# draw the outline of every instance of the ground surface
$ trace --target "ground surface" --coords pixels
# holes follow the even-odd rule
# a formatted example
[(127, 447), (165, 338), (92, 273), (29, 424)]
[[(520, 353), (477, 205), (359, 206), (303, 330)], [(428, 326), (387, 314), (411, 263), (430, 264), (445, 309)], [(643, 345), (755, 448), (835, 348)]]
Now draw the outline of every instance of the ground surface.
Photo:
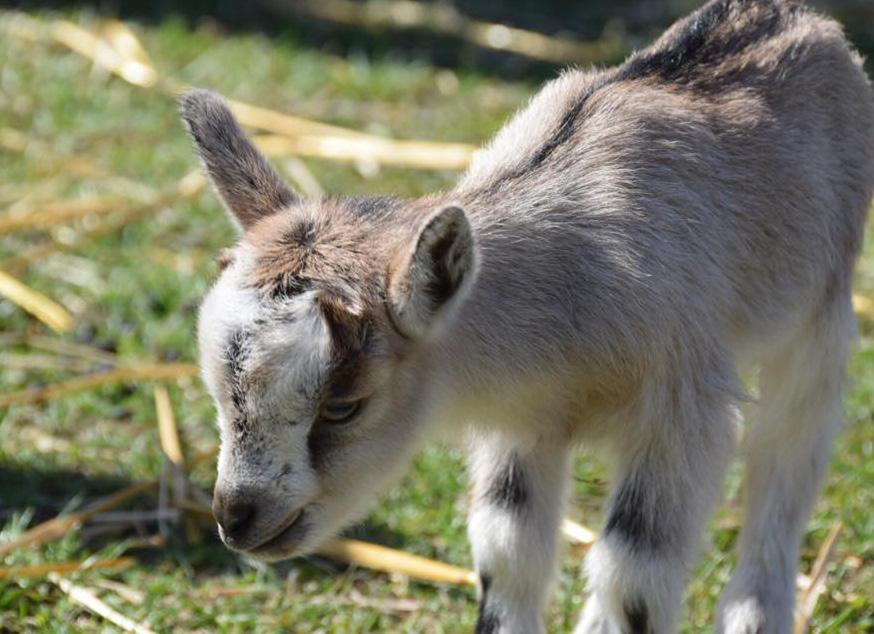
[[(228, 554), (209, 534), (188, 543), (183, 531), (172, 527), (167, 548), (136, 549), (132, 534), (98, 534), (88, 526), (47, 547), (13, 552), (0, 563), (5, 566), (134, 553), (138, 564), (120, 574), (85, 573), (76, 579), (89, 586), (106, 576), (145, 592), (143, 604), (127, 603), (111, 592), (103, 595), (108, 604), (160, 631), (214, 631), (431, 632), (470, 631), (475, 620), (474, 591), (411, 582), (314, 558), (266, 568)], [(19, 274), (23, 281), (65, 305), (75, 316), (75, 330), (59, 338), (7, 301), (0, 300), (0, 392), (13, 391), (99, 369), (13, 341), (20, 334), (40, 335), (107, 349), (127, 361), (195, 360), (193, 333), (197, 302), (217, 272), (213, 255), (234, 236), (211, 192), (158, 210), (115, 231), (45, 257)], [(268, 107), (387, 136), (480, 143), (535, 89), (533, 84), (511, 83), (465, 70), (437, 70), (426, 65), (354, 56), (339, 59), (299, 45), (294, 38), (220, 33), (207, 24), (194, 28), (173, 21), (136, 29), (158, 69), (177, 78)], [(24, 133), (29, 143), (24, 151), (0, 148), (0, 207), (35, 207), (48, 200), (105, 194), (137, 195), (136, 187), (119, 176), (157, 189), (171, 184), (197, 166), (170, 99), (160, 93), (130, 86), (60, 46), (16, 38), (0, 33), (0, 128)], [(162, 470), (151, 383), (103, 388), (44, 403), (0, 409), (0, 516), (0, 542), (12, 538), (27, 526), (132, 482), (155, 478)], [(828, 580), (829, 588), (811, 623), (816, 632), (874, 632), (874, 325), (863, 319), (861, 344), (852, 364), (855, 386), (847, 401), (850, 424), (835, 453), (828, 483), (805, 538), (802, 567), (807, 570), (830, 526), (838, 519), (845, 524)], [(404, 479), (387, 494), (353, 535), (469, 567), (464, 525), (464, 474), (458, 453), (436, 448), (427, 450)], [(0, 582), (0, 629), (7, 631), (111, 631), (109, 626), (74, 605), (45, 580)], [(719, 590), (729, 576), (737, 530), (737, 475), (726, 486), (728, 501), (712, 524), (707, 550), (689, 586), (684, 632), (705, 632)], [(325, 192), (418, 194), (450, 186), (457, 174), (382, 168), (379, 172), (315, 160), (304, 161)], [(211, 405), (197, 379), (169, 383), (171, 397), (189, 454), (216, 444)], [(607, 491), (603, 466), (591, 455), (578, 459), (572, 516), (596, 527)], [(550, 631), (569, 631), (580, 608), (583, 584), (578, 559), (566, 554), (548, 617)], [(64, 242), (113, 216), (74, 221), (48, 232), (21, 231), (0, 237), (0, 269), (24, 248), (50, 238)], [(871, 239), (857, 278), (859, 291), (874, 296), (874, 243)], [(211, 474), (206, 468), (196, 475), (207, 489)], [(295, 171), (292, 161), (278, 160), (280, 170)], [(81, 165), (85, 158), (113, 179)], [(140, 500), (135, 508), (154, 508), (154, 501)], [(89, 27), (89, 17), (77, 14), (72, 19)]]

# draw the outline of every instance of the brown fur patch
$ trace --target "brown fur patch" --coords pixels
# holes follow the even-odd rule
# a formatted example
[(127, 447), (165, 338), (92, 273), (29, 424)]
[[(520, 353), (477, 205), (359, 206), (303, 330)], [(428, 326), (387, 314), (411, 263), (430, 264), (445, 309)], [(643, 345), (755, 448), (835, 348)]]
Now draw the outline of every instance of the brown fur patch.
[(377, 277), (380, 262), (385, 262), (393, 245), (398, 243), (406, 233), (402, 222), (395, 225), (355, 213), (355, 201), (325, 201), (317, 204), (293, 208), (262, 220), (247, 235), (247, 240), (256, 250), (256, 262), (250, 281), (252, 285), (270, 296), (294, 295), (309, 290), (326, 290), (358, 312), (373, 294), (380, 281)]
[(409, 344), (397, 331), (390, 319), (385, 301), (386, 285), (398, 254), (407, 255), (420, 223), (433, 207), (419, 203), (402, 205), (391, 199), (361, 199), (331, 200), (297, 206), (261, 220), (247, 233), (245, 239), (254, 249), (256, 261), (247, 282), (266, 296), (277, 300), (308, 291), (316, 291), (319, 305), (327, 321), (332, 339), (334, 369), (324, 395), (333, 398), (370, 395), (381, 381), (379, 369), (386, 359), (402, 357)]

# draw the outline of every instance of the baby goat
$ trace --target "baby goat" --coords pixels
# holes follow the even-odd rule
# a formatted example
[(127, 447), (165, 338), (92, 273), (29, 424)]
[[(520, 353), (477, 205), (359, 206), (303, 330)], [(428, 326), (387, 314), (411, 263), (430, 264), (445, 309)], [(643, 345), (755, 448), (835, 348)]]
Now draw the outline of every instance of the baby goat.
[(303, 200), (286, 185), (242, 133), (222, 99), (206, 91), (187, 92), (180, 109), (208, 173), (243, 235), (200, 310), (199, 339), (203, 377), (217, 405), (222, 442), (213, 507), (227, 546), (269, 560), (309, 552), (363, 513), (371, 499), (404, 467), (434, 429), (467, 437), (473, 494), (468, 528), (481, 585), (478, 633), (538, 633), (542, 623), (574, 445), (587, 443), (601, 447), (616, 461), (615, 481), (602, 534), (585, 563), (590, 592), (577, 633), (676, 633), (683, 588), (735, 445), (738, 402), (747, 399), (738, 368), (758, 367), (754, 420), (743, 438), (747, 496), (738, 567), (719, 602), (717, 632), (773, 634), (791, 632), (798, 547), (840, 423), (846, 360), (854, 334), (850, 277), (874, 185), (874, 99), (868, 82), (837, 24), (786, 0), (714, 0), (617, 68), (594, 71), (569, 70), (546, 86), (477, 157), (454, 191), (417, 200), (374, 198)]

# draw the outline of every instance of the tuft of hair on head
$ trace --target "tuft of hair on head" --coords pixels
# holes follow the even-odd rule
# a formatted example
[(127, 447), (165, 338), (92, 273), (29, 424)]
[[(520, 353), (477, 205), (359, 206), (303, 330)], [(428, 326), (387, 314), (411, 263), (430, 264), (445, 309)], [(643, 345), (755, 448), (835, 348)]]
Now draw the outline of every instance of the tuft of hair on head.
[(229, 106), (221, 96), (208, 90), (193, 89), (183, 92), (178, 100), (180, 115), (191, 137), (211, 181), (238, 228), (246, 230), (263, 217), (274, 213), (298, 201), (298, 197), (242, 131)]
[(475, 263), (474, 252), (474, 242), (471, 228), (463, 208), (456, 204), (450, 204), (438, 210), (425, 221), (418, 233), (410, 250), (403, 253), (399, 263), (390, 273), (388, 296), (390, 313), (395, 324), (402, 334), (412, 338), (419, 338), (426, 335), (441, 312), (459, 295), (463, 285), (472, 277)]
[(349, 303), (334, 293), (323, 291), (317, 297), (318, 304), (327, 323), (333, 343), (333, 350), (335, 357), (342, 358), (360, 348), (364, 341), (366, 333), (367, 323), (360, 308)]

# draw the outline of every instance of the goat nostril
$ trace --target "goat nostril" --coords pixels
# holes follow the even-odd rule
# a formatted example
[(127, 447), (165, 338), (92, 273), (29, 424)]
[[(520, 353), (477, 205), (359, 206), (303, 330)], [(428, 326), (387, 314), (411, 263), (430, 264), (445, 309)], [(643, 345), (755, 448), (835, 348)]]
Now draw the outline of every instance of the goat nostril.
[(227, 499), (219, 499), (214, 505), (214, 514), (217, 521), (223, 530), (226, 536), (232, 539), (238, 539), (247, 531), (253, 520), (255, 515), (255, 506), (247, 501), (239, 499), (225, 500)]
[(255, 515), (255, 510), (253, 505), (246, 502), (238, 502), (230, 505), (228, 509), (228, 513), (226, 529), (231, 536), (238, 537), (245, 532)]

